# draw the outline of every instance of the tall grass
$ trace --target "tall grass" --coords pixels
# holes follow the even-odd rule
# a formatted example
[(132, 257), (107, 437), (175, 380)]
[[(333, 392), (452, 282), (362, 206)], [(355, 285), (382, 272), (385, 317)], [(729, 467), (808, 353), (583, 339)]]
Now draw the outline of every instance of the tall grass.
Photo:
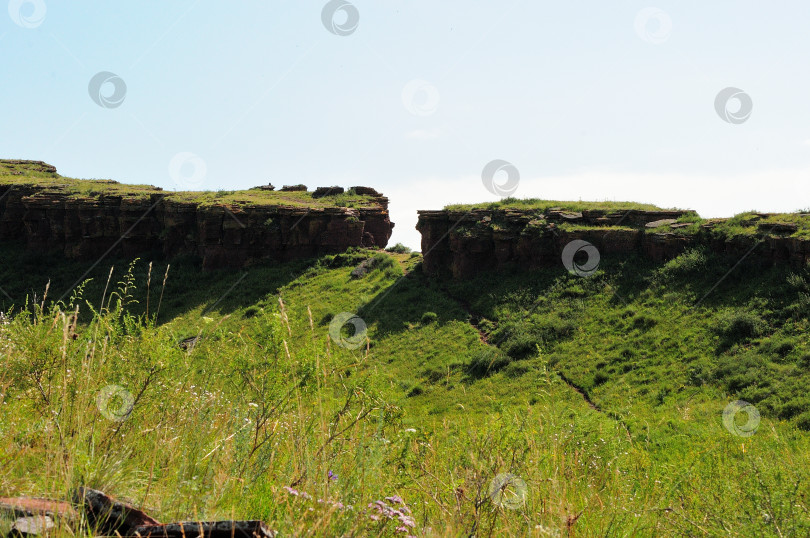
[[(735, 437), (723, 428), (716, 402), (724, 397), (708, 389), (681, 400), (665, 414), (655, 414), (620, 393), (599, 395), (602, 401), (613, 401), (613, 415), (592, 407), (559, 376), (542, 353), (521, 373), (488, 371), (489, 359), (481, 359), (477, 375), (459, 378), (449, 370), (422, 394), (406, 397), (404, 383), (421, 364), (419, 355), (432, 349), (452, 349), (473, 330), (457, 320), (445, 299), (432, 299), (435, 321), (401, 326), (388, 319), (404, 311), (418, 322), (427, 304), (416, 304), (407, 280), (391, 293), (392, 302), (376, 319), (367, 314), (371, 339), (357, 351), (338, 347), (325, 335), (324, 312), (349, 309), (352, 302), (370, 292), (385, 293), (399, 273), (380, 269), (361, 281), (349, 278), (350, 267), (322, 267), (290, 285), (279, 298), (257, 301), (248, 315), (212, 313), (159, 326), (135, 301), (133, 267), (109, 286), (97, 304), (84, 299), (82, 287), (65, 303), (30, 302), (0, 325), (0, 492), (63, 497), (79, 484), (99, 488), (143, 506), (161, 520), (258, 518), (287, 535), (461, 536), (532, 535), (548, 536), (705, 535), (806, 535), (810, 530), (807, 500), (810, 454), (807, 435), (764, 419), (755, 437)], [(498, 492), (499, 477), (515, 475), (526, 485), (511, 483), (509, 492)], [(552, 322), (536, 340), (545, 346), (558, 336)], [(188, 333), (200, 338), (183, 350), (178, 343)], [(60, 529), (58, 534), (71, 535), (79, 529)]]

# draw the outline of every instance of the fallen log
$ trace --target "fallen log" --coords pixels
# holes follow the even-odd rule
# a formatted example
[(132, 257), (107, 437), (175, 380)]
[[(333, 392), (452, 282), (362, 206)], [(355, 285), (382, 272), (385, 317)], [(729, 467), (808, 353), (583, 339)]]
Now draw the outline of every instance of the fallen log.
[(20, 518), (45, 515), (54, 518), (75, 519), (76, 513), (72, 506), (67, 502), (43, 498), (25, 497), (18, 497), (14, 498), (0, 498), (0, 513)]
[(141, 538), (274, 538), (277, 533), (269, 528), (261, 521), (221, 521), (217, 522), (190, 522), (172, 523), (163, 525), (141, 526), (135, 528), (131, 535)]
[(79, 487), (74, 493), (74, 503), (85, 512), (88, 523), (97, 535), (105, 535), (112, 536), (118, 534), (123, 536), (132, 535), (135, 528), (141, 526), (153, 526), (161, 523), (135, 507), (117, 500), (99, 491), (83, 487)]

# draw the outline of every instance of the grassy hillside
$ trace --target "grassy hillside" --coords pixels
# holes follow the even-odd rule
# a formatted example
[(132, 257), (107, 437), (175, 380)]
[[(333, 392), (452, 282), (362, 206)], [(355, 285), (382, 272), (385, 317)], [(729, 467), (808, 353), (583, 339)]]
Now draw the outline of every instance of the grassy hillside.
[[(469, 535), (598, 536), (659, 535), (806, 536), (810, 531), (808, 504), (810, 461), (809, 341), (810, 271), (743, 266), (714, 286), (735, 262), (693, 250), (661, 267), (639, 259), (606, 259), (592, 278), (569, 275), (561, 266), (530, 273), (490, 274), (466, 282), (425, 279), (417, 255), (357, 251), (289, 265), (260, 265), (241, 273), (199, 273), (194, 260), (175, 260), (163, 287), (166, 263), (117, 261), (108, 285), (109, 266), (84, 276), (84, 266), (7, 250), (0, 257), (0, 284), (8, 295), (0, 303), (13, 314), (0, 325), (0, 493), (64, 496), (74, 485), (87, 484), (145, 505), (161, 519), (261, 518), (286, 535), (465, 536)], [(724, 421), (724, 409), (738, 398), (754, 404), (762, 419), (754, 428), (744, 411)], [(344, 311), (357, 314), (367, 326), (366, 337), (332, 326)], [(365, 260), (371, 271), (359, 278), (351, 274)], [(72, 282), (94, 279), (72, 292)]]

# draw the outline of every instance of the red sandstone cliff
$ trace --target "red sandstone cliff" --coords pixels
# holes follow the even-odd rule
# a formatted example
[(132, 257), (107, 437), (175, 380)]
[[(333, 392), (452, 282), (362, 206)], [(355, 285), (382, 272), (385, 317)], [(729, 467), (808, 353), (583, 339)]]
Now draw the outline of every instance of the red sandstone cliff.
[[(361, 207), (297, 207), (281, 205), (221, 205), (182, 201), (157, 189), (145, 194), (141, 191), (132, 196), (99, 194), (83, 196), (50, 183), (39, 185), (29, 180), (18, 183), (0, 183), (0, 240), (24, 243), (32, 251), (62, 253), (69, 258), (96, 259), (106, 253), (131, 258), (157, 253), (167, 258), (188, 254), (201, 256), (204, 268), (241, 267), (260, 259), (289, 260), (343, 251), (350, 247), (385, 248), (393, 228), (387, 209), (387, 199), (372, 189), (361, 187), (355, 190), (371, 199)], [(56, 176), (54, 168), (39, 162), (39, 171)], [(22, 163), (29, 171), (37, 162), (3, 161), (4, 164)]]
[[(597, 210), (580, 212), (548, 211), (543, 214), (530, 210), (502, 209), (493, 210), (477, 209), (467, 211), (461, 210), (419, 211), (418, 229), (422, 235), (423, 269), (428, 274), (450, 273), (457, 278), (465, 278), (487, 270), (499, 270), (509, 267), (533, 268), (561, 264), (561, 251), (571, 240), (582, 239), (596, 246), (601, 256), (637, 254), (659, 261), (664, 261), (675, 257), (691, 246), (705, 245), (715, 252), (740, 257), (753, 248), (750, 256), (768, 263), (783, 262), (800, 266), (810, 261), (810, 239), (765, 234), (760, 236), (734, 237), (729, 238), (712, 232), (712, 223), (705, 223), (697, 234), (679, 234), (667, 224), (651, 230), (645, 229), (648, 223), (673, 219), (690, 212), (680, 211), (609, 211)], [(572, 227), (560, 226), (565, 223), (577, 225)]]

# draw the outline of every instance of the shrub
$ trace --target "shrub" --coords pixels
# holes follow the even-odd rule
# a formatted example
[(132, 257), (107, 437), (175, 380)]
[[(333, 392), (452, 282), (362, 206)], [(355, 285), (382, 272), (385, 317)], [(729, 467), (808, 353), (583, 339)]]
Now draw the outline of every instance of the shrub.
[(802, 317), (807, 316), (810, 311), (810, 294), (803, 292), (798, 292), (794, 301), (788, 305), (787, 305), (785, 309), (787, 313), (795, 317)]
[(767, 326), (765, 322), (760, 316), (753, 312), (746, 310), (737, 310), (718, 315), (714, 331), (717, 335), (721, 337), (725, 344), (729, 345), (750, 339), (763, 334)]
[(376, 270), (380, 270), (392, 267), (398, 265), (396, 261), (391, 257), (384, 253), (378, 252), (372, 256), (373, 264), (373, 268)]
[(406, 254), (410, 253), (413, 251), (408, 247), (400, 243), (398, 243), (393, 246), (387, 248), (386, 251), (393, 253)]
[(800, 291), (806, 291), (808, 288), (807, 281), (800, 275), (795, 273), (791, 273), (787, 279), (788, 284), (793, 288)]
[(516, 378), (520, 377), (529, 372), (531, 368), (529, 364), (523, 363), (512, 362), (505, 368), (504, 373), (507, 377), (512, 378)]
[(778, 412), (780, 418), (785, 419), (789, 419), (796, 416), (799, 416), (808, 411), (810, 411), (810, 399), (803, 397), (798, 397), (787, 402), (782, 405)]
[(477, 378), (484, 377), (501, 370), (511, 363), (512, 359), (497, 348), (487, 347), (475, 351), (469, 361), (465, 368), (467, 374)]
[(421, 324), (425, 325), (436, 322), (438, 319), (438, 315), (434, 312), (426, 312), (422, 315), (421, 320)]
[(775, 336), (762, 343), (762, 348), (764, 352), (777, 355), (783, 358), (787, 356), (795, 347), (796, 342), (792, 339), (784, 337)]
[(810, 411), (807, 411), (798, 416), (795, 420), (796, 426), (800, 429), (806, 431), (810, 431)]
[(538, 334), (526, 333), (521, 332), (509, 336), (505, 342), (500, 346), (508, 356), (518, 360), (527, 358), (537, 353), (538, 346), (542, 344), (542, 339)]
[(246, 320), (255, 316), (260, 312), (259, 308), (254, 306), (250, 306), (244, 310), (243, 316)]
[(642, 330), (648, 330), (658, 324), (658, 320), (656, 318), (642, 314), (641, 314), (634, 317), (632, 321), (633, 327)]
[(573, 321), (562, 318), (555, 314), (546, 316), (536, 315), (530, 320), (507, 324), (493, 334), (493, 342), (512, 358), (519, 359), (524, 359), (535, 354), (538, 346), (543, 347), (551, 343), (568, 338), (573, 335), (576, 325)]
[(337, 268), (342, 267), (355, 266), (368, 258), (368, 252), (347, 250), (346, 252), (339, 254), (329, 256), (325, 256), (319, 260), (318, 265), (322, 267), (331, 268)]
[(701, 249), (690, 249), (665, 264), (660, 271), (660, 274), (666, 278), (686, 277), (702, 273), (707, 267), (708, 258), (705, 252)]

